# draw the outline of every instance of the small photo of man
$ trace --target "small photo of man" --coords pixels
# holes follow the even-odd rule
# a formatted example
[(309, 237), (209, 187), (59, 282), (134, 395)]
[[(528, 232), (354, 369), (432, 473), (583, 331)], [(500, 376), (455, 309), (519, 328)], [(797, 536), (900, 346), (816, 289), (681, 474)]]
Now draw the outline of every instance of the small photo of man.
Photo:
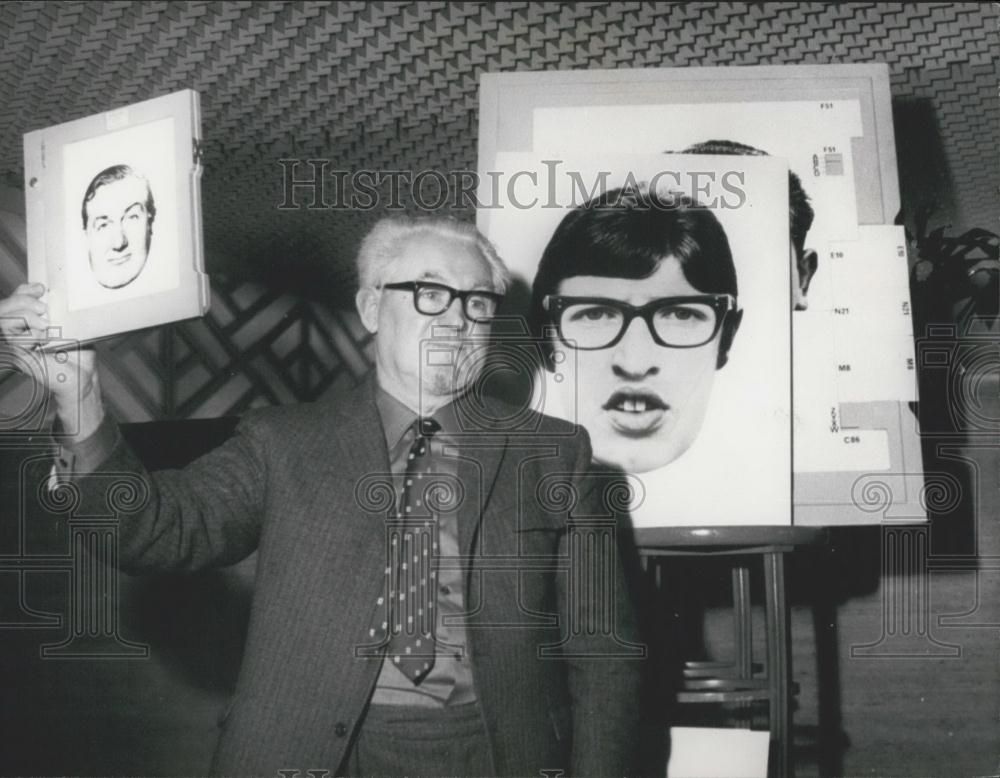
[(84, 195), (81, 210), (83, 227), (86, 237), (90, 267), (94, 277), (101, 286), (110, 289), (117, 289), (128, 286), (139, 276), (146, 264), (151, 243), (156, 209), (148, 178), (128, 165), (119, 164), (104, 169), (91, 180)]

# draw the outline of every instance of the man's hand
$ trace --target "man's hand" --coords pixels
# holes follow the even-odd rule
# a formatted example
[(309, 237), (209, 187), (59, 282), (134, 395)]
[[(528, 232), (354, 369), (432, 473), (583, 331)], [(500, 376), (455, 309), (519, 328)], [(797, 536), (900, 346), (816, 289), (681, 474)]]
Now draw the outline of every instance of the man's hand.
[(31, 366), (41, 364), (44, 370), (30, 374), (42, 383), (54, 399), (56, 411), (67, 430), (75, 430), (74, 438), (83, 439), (96, 430), (103, 418), (103, 413), (94, 352), (89, 349), (69, 349), (49, 352), (44, 349), (49, 340), (48, 306), (40, 299), (46, 291), (44, 285), (35, 283), (19, 285), (10, 297), (0, 300), (0, 333), (6, 343), (4, 348), (13, 353), (23, 352), (20, 359), (9, 360), (15, 365)]

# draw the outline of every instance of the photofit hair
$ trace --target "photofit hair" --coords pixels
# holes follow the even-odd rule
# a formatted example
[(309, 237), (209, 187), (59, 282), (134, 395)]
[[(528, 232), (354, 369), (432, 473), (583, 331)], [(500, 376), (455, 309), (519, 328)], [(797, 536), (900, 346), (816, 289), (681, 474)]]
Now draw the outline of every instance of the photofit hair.
[(381, 285), (386, 268), (399, 257), (403, 244), (419, 236), (432, 235), (446, 238), (473, 245), (490, 267), (493, 290), (502, 294), (506, 292), (510, 278), (509, 272), (490, 241), (481, 234), (473, 224), (448, 217), (417, 217), (396, 216), (380, 219), (362, 241), (357, 258), (357, 266), (360, 288), (377, 287)]
[(82, 223), (85, 231), (88, 223), (87, 205), (95, 196), (98, 189), (105, 185), (131, 177), (137, 178), (145, 183), (147, 195), (144, 205), (150, 224), (154, 220), (156, 211), (152, 193), (148, 180), (144, 175), (127, 165), (119, 164), (107, 168), (96, 175), (91, 181), (84, 195), (81, 210)]

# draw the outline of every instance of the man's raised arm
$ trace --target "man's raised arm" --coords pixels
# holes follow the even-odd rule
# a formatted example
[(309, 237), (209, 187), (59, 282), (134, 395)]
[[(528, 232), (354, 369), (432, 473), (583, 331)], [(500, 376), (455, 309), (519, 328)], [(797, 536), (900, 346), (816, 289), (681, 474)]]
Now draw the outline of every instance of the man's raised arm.
[(44, 384), (41, 388), (49, 392), (55, 404), (56, 413), (63, 429), (73, 431), (72, 435), (63, 440), (70, 444), (89, 438), (100, 427), (104, 414), (94, 352), (89, 349), (62, 350), (57, 353), (44, 351), (49, 339), (48, 305), (41, 299), (46, 290), (43, 284), (25, 284), (18, 285), (11, 296), (0, 300), (0, 330), (7, 349), (13, 352), (34, 352), (32, 357), (14, 361), (15, 364), (37, 364), (39, 355), (45, 370), (36, 379)]

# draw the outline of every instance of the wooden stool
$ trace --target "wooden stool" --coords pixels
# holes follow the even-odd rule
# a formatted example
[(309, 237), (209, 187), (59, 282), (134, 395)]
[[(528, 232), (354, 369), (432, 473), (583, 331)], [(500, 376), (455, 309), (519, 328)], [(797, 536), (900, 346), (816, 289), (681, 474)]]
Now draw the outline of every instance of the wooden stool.
[[(825, 540), (825, 530), (818, 528), (782, 526), (725, 526), (721, 527), (676, 527), (635, 529), (636, 546), (644, 561), (679, 556), (708, 557), (734, 557), (732, 575), (735, 656), (733, 662), (686, 662), (684, 670), (684, 680), (677, 699), (681, 703), (747, 703), (767, 701), (771, 744), (769, 774), (778, 778), (794, 775), (791, 753), (791, 668), (789, 620), (784, 577), (784, 555), (798, 547), (819, 544)], [(764, 574), (766, 640), (766, 660), (764, 668), (754, 667), (752, 660), (752, 635), (749, 557), (761, 556)]]

